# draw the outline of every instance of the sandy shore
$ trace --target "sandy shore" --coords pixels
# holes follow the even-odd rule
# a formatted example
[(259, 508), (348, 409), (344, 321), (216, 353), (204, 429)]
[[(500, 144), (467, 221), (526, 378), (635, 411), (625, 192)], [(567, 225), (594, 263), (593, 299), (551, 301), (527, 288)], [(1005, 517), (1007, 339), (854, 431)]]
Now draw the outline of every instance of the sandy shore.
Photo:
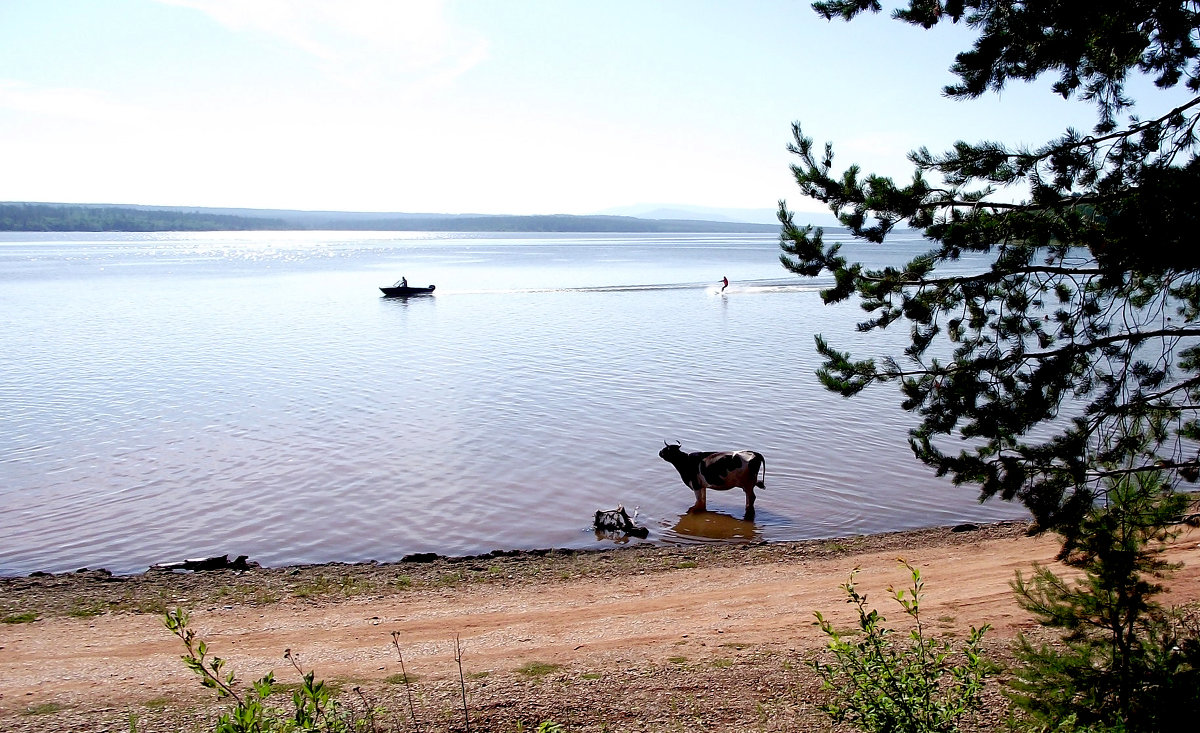
[[(839, 589), (856, 566), (861, 589), (899, 626), (902, 617), (883, 589), (908, 581), (897, 556), (921, 568), (927, 581), (924, 617), (938, 633), (961, 636), (972, 626), (993, 623), (988, 644), (1000, 653), (1019, 630), (1036, 628), (1014, 602), (1008, 586), (1015, 571), (1053, 562), (1058, 546), (1052, 536), (1027, 537), (1022, 523), (1000, 523), (962, 533), (946, 528), (814, 542), (678, 547), (641, 546), (598, 552), (537, 552), (378, 565), (333, 565), (185, 574), (155, 573), (116, 579), (97, 573), (1, 579), (0, 635), (0, 730), (128, 731), (132, 714), (139, 731), (191, 730), (213, 712), (211, 696), (180, 663), (181, 644), (162, 625), (161, 609), (178, 606), (191, 609), (194, 629), (247, 682), (273, 670), (280, 681), (297, 677), (281, 655), (289, 648), (321, 678), (337, 683), (353, 704), (382, 704), (393, 712), (379, 727), (412, 728), (405, 694), (412, 692), (421, 730), (459, 730), (463, 725), (453, 639), (460, 638), (472, 730), (512, 731), (551, 718), (578, 730), (713, 730), (725, 729), (798, 730), (827, 726), (817, 709), (818, 685), (804, 664), (825, 645), (811, 614), (817, 609), (847, 629), (854, 618)], [(1200, 601), (1200, 535), (1190, 532), (1173, 546), (1170, 559), (1186, 564), (1170, 583), (1172, 604)], [(391, 634), (396, 631), (412, 685), (396, 684), (400, 667)]]

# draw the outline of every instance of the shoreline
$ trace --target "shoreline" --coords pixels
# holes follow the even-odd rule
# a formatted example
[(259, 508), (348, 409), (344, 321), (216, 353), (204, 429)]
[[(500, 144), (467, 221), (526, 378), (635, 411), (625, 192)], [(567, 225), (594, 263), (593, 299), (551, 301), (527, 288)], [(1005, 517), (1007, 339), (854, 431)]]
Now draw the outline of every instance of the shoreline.
[[(98, 574), (120, 578), (133, 578), (159, 572), (210, 572), (224, 570), (256, 570), (275, 571), (293, 568), (371, 566), (383, 566), (441, 561), (456, 563), (500, 557), (530, 556), (539, 557), (553, 554), (574, 555), (626, 551), (641, 548), (673, 549), (739, 547), (771, 545), (790, 546), (842, 541), (865, 537), (901, 535), (939, 530), (950, 530), (954, 532), (969, 532), (996, 526), (1017, 524), (1031, 526), (1033, 521), (1025, 519), (1000, 519), (993, 521), (972, 521), (878, 532), (796, 540), (734, 540), (712, 539), (676, 543), (644, 541), (629, 545), (618, 542), (610, 545), (587, 547), (556, 547), (513, 549), (498, 549), (472, 554), (456, 555), (433, 552), (415, 552), (406, 554), (397, 560), (290, 562), (279, 565), (263, 565), (248, 555), (195, 556), (190, 558), (155, 563), (140, 571), (115, 572), (103, 567), (82, 566), (75, 570), (50, 571), (34, 570), (23, 573), (0, 572), (0, 581), (34, 578), (61, 578), (75, 575)], [(631, 534), (626, 539), (638, 537)]]
[(228, 567), (190, 571), (149, 568), (137, 574), (115, 574), (103, 568), (54, 573), (36, 571), (24, 576), (0, 576), (0, 620), (20, 615), (89, 617), (107, 613), (162, 613), (174, 602), (267, 605), (287, 599), (339, 600), (422, 586), (446, 586), (483, 583), (505, 585), (549, 577), (609, 577), (626, 573), (667, 569), (690, 563), (706, 567), (725, 567), (747, 563), (819, 558), (922, 544), (938, 537), (939, 543), (1027, 535), (1032, 523), (1026, 520), (1003, 520), (989, 523), (972, 523), (810, 540), (700, 543), (672, 545), (651, 543), (593, 548), (554, 548), (494, 551), (476, 555), (454, 556), (416, 552), (394, 562), (330, 562), (263, 567), (243, 556), (228, 561)]

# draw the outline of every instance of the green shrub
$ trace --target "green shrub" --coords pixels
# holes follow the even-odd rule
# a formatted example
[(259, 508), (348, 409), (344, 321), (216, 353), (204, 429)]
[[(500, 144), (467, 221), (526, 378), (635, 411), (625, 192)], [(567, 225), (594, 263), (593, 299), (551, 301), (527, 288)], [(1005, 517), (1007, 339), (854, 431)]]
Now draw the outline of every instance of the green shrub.
[(814, 612), (822, 632), (828, 636), (833, 662), (813, 661), (810, 666), (820, 675), (823, 687), (832, 697), (822, 708), (835, 722), (848, 722), (863, 730), (896, 733), (914, 733), (956, 731), (959, 719), (979, 708), (984, 680), (994, 669), (981, 654), (982, 638), (991, 625), (972, 629), (963, 648), (957, 653), (949, 642), (928, 635), (919, 616), (923, 584), (919, 570), (904, 562), (912, 577), (912, 589), (888, 590), (914, 625), (901, 642), (894, 631), (882, 625), (885, 620), (876, 609), (867, 610), (867, 597), (856, 590), (855, 579), (857, 568), (842, 587), (858, 614), (859, 630), (850, 641), (819, 612)]

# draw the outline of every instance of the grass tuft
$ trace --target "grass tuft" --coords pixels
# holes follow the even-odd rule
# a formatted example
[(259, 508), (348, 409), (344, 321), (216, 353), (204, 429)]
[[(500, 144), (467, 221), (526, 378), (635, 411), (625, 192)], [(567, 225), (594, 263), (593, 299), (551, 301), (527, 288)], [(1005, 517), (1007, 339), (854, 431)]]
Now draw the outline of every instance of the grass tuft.
[(300, 598), (317, 598), (338, 596), (347, 598), (368, 593), (374, 589), (374, 584), (368, 581), (345, 575), (339, 578), (333, 578), (322, 574), (307, 582), (299, 584), (291, 591), (294, 596)]
[(415, 674), (395, 673), (385, 678), (384, 681), (389, 684), (410, 684), (415, 682), (418, 678)]
[(100, 601), (87, 601), (83, 599), (76, 599), (71, 609), (66, 612), (68, 616), (76, 618), (92, 618), (104, 614), (107, 609), (105, 604)]
[(534, 661), (526, 664), (516, 670), (516, 672), (528, 677), (540, 677), (557, 672), (562, 669), (562, 665), (550, 663)]

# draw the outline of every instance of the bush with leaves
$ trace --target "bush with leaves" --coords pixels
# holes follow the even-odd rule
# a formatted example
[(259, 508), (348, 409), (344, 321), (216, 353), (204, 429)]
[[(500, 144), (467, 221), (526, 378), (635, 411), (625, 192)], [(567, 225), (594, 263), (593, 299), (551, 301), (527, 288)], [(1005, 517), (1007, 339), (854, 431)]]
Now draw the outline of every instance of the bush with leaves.
[(852, 641), (819, 612), (814, 613), (823, 632), (827, 635), (834, 658), (832, 662), (813, 661), (811, 665), (822, 679), (823, 688), (833, 696), (822, 708), (836, 722), (847, 721), (866, 731), (915, 733), (958, 730), (958, 720), (979, 708), (984, 680), (995, 668), (981, 655), (982, 638), (990, 626), (972, 629), (963, 647), (957, 653), (950, 642), (930, 635), (921, 621), (920, 610), (924, 583), (919, 570), (902, 561), (911, 576), (911, 589), (888, 589), (914, 626), (907, 635), (898, 639), (895, 631), (883, 625), (884, 619), (876, 609), (867, 610), (867, 596), (858, 591), (855, 582), (856, 569), (842, 587), (858, 614), (859, 632)]

